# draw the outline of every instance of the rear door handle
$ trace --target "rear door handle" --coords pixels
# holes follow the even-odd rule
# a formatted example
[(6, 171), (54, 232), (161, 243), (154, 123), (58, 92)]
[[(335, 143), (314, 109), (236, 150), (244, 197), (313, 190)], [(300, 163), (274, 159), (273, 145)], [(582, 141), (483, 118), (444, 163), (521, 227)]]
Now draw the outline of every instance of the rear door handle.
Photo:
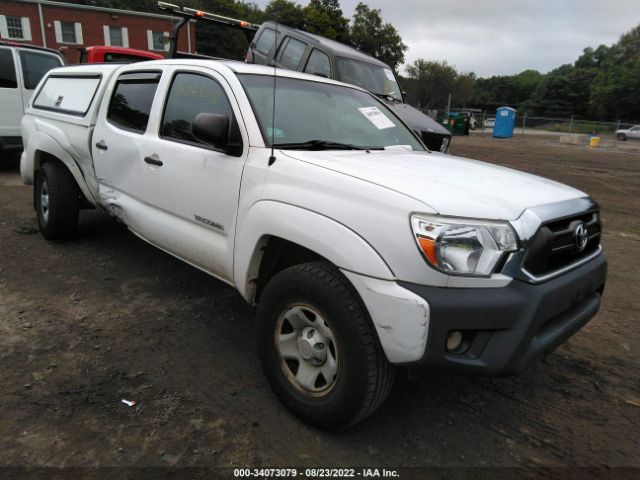
[(95, 144), (95, 145), (98, 149), (105, 150), (105, 151), (108, 150), (108, 145), (107, 147), (106, 143), (102, 140)]
[(163, 166), (163, 162), (158, 159), (148, 156), (144, 158), (144, 161), (149, 164), (157, 166)]

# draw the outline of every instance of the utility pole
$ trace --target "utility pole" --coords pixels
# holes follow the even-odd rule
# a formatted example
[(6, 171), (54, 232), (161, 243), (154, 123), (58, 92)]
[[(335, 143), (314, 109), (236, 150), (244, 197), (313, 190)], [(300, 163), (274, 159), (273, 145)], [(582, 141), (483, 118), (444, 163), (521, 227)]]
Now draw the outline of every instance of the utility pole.
[(448, 98), (447, 108), (446, 112), (446, 116), (448, 117), (450, 112), (451, 105), (451, 101), (452, 97), (451, 93), (449, 93)]

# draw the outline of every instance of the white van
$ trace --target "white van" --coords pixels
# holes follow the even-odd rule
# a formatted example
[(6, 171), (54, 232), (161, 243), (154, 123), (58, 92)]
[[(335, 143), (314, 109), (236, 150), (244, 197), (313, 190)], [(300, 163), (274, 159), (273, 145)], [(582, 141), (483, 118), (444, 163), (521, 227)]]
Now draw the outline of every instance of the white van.
[(61, 54), (54, 50), (11, 42), (0, 42), (0, 162), (10, 153), (22, 151), (22, 141), (20, 127), (21, 119), (35, 88), (43, 76), (51, 69), (64, 65), (65, 61)]

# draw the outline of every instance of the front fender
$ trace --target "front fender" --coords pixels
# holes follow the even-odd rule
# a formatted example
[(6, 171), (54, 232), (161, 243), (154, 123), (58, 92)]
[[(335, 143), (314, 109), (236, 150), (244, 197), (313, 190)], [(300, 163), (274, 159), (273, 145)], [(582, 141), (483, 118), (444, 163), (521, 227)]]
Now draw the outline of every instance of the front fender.
[(265, 200), (256, 203), (251, 207), (237, 229), (234, 262), (234, 282), (241, 294), (247, 301), (252, 302), (254, 290), (251, 282), (258, 277), (263, 248), (269, 237), (274, 236), (290, 241), (306, 248), (325, 258), (341, 269), (376, 278), (390, 280), (395, 278), (394, 274), (375, 249), (363, 238), (346, 226), (319, 213), (285, 203), (269, 200)]

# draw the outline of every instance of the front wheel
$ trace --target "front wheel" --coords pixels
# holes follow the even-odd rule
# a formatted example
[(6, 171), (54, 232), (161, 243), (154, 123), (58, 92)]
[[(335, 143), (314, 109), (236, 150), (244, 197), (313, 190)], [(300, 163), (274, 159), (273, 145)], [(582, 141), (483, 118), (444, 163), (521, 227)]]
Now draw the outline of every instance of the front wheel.
[(625, 134), (621, 133), (620, 133), (618, 134), (617, 135), (617, 139), (620, 141), (625, 141), (627, 140), (627, 136)]
[(385, 357), (368, 314), (354, 288), (337, 268), (325, 262), (315, 262), (293, 266), (277, 274), (267, 285), (261, 297), (257, 313), (257, 343), (262, 366), (274, 391), (292, 411), (310, 423), (327, 428), (342, 428), (357, 423), (373, 413), (384, 401), (390, 392), (394, 378), (394, 368)]
[(79, 190), (74, 178), (64, 165), (52, 161), (44, 164), (38, 174), (36, 182), (35, 203), (39, 227), (44, 237), (50, 240), (55, 240), (69, 238), (75, 233), (79, 212)]

